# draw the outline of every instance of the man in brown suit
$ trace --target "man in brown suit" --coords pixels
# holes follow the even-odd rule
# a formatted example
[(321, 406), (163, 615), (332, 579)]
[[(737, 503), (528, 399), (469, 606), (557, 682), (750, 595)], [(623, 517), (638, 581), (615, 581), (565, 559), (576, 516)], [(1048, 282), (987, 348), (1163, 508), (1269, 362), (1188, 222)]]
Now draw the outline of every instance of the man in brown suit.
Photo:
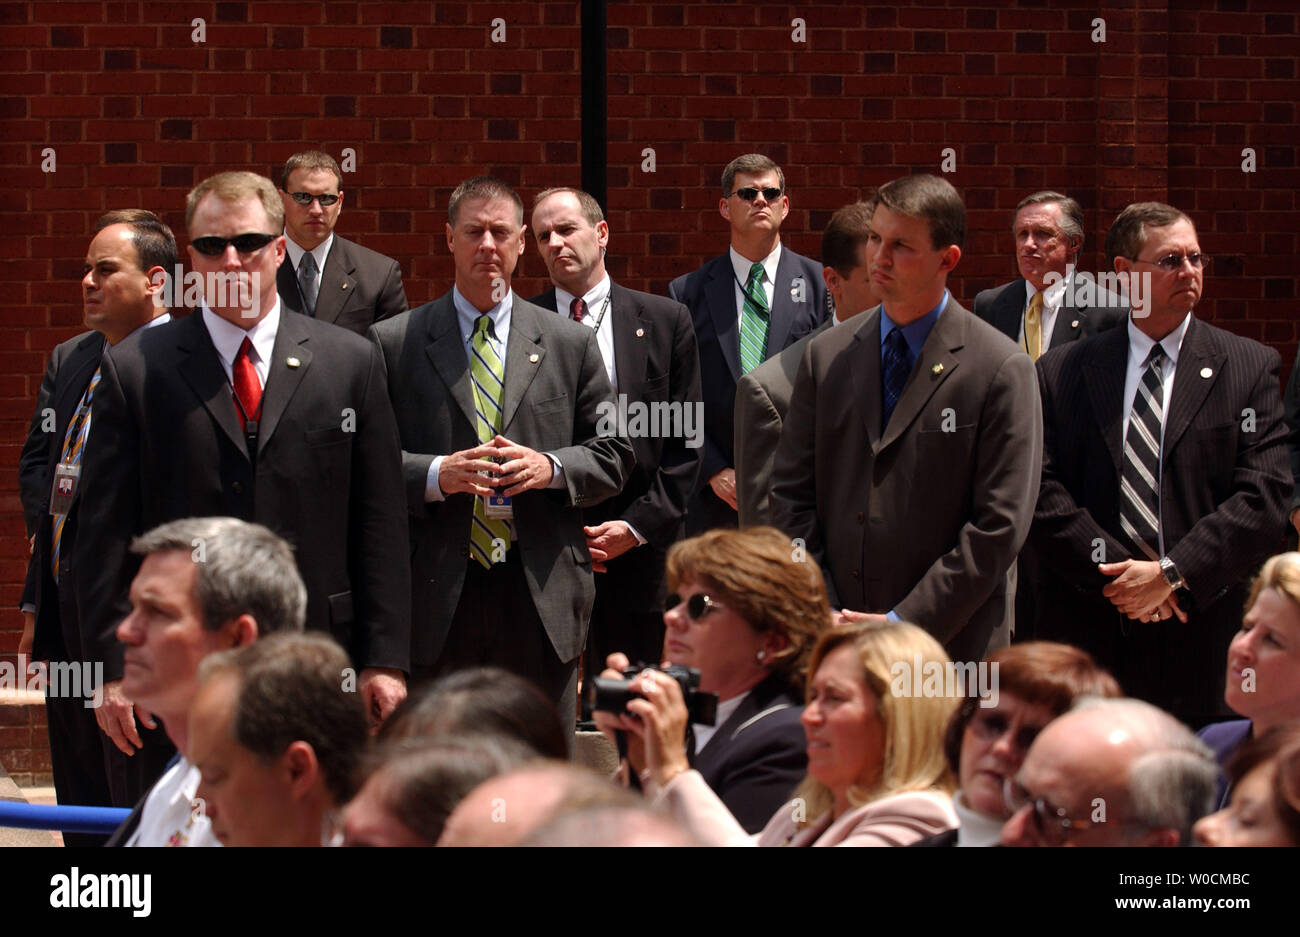
[(883, 303), (850, 326), (830, 330), (812, 340), (800, 368), (774, 467), (772, 501), (774, 521), (823, 566), (833, 604), (845, 606), (845, 619), (888, 618), (912, 621), (936, 635), (955, 660), (977, 660), (1008, 642), (1010, 626), (1009, 572), (1029, 530), (1040, 479), (1043, 434), (1032, 361), (1005, 336), (969, 313), (947, 294), (946, 279), (960, 258), (965, 229), (965, 207), (950, 183), (930, 175), (914, 175), (889, 182), (874, 197), (868, 252), (872, 284)]

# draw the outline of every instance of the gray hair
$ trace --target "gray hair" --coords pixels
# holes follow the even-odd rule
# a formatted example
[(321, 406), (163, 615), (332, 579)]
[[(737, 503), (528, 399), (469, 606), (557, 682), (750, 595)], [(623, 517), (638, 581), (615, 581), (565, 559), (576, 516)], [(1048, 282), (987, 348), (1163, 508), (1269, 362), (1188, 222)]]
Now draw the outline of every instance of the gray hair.
[(1060, 219), (1059, 228), (1063, 236), (1071, 242), (1071, 246), (1077, 251), (1082, 246), (1084, 239), (1084, 217), (1081, 207), (1077, 201), (1059, 192), (1048, 190), (1034, 193), (1023, 199), (1016, 207), (1016, 215), (1026, 206), (1038, 204), (1057, 204), (1060, 208)]
[(289, 544), (266, 527), (231, 517), (186, 518), (165, 523), (132, 540), (131, 553), (142, 556), (171, 551), (188, 552), (197, 566), (196, 591), (204, 628), (215, 631), (227, 622), (247, 612), (256, 620), (259, 636), (278, 631), (303, 631), (308, 597)]
[(1085, 696), (1073, 708), (1096, 712), (1111, 725), (1129, 732), (1140, 750), (1130, 769), (1127, 791), (1133, 820), (1149, 829), (1168, 829), (1178, 831), (1181, 846), (1191, 844), (1193, 823), (1213, 810), (1219, 770), (1212, 751), (1184, 725), (1172, 716), (1149, 703), (1132, 698), (1106, 699)]

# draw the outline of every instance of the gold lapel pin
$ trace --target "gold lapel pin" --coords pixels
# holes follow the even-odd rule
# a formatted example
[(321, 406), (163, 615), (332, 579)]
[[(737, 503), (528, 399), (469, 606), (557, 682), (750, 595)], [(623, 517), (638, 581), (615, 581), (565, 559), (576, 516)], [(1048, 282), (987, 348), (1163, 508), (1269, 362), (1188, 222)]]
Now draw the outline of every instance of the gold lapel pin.
[(638, 338), (644, 337), (644, 328), (638, 328), (635, 333)]
[(932, 374), (938, 375), (942, 372), (943, 368), (943, 363), (936, 363), (932, 368)]
[(529, 357), (529, 363), (537, 363), (539, 360), (539, 355), (535, 354), (531, 354)]
[(296, 357), (290, 357), (286, 359), (286, 365), (290, 368), (296, 368), (300, 367), (301, 363), (300, 359)]
[(1201, 368), (1200, 375), (1203, 379), (1207, 379), (1211, 377), (1213, 373), (1212, 369), (1208, 367)]
[(1071, 328), (1078, 328), (1080, 323), (1079, 324), (1079, 320), (1073, 320), (1071, 324)]
[(348, 288), (348, 284), (346, 283), (347, 282), (343, 283), (341, 288), (345, 290)]

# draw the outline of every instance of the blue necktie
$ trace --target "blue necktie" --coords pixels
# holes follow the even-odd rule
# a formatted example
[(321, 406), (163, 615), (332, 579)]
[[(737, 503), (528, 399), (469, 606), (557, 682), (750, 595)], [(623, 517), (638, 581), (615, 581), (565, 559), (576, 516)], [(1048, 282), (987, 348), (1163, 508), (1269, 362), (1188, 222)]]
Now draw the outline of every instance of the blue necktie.
[(882, 419), (881, 430), (882, 436), (901, 394), (911, 369), (907, 345), (901, 329), (895, 328), (886, 337), (883, 348), (882, 389)]

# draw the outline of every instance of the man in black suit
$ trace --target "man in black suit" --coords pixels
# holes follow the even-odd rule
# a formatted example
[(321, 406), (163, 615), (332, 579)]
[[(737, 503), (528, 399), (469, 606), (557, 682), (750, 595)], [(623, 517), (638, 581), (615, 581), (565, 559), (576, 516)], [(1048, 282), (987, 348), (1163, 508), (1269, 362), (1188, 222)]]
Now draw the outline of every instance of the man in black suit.
[(334, 158), (318, 150), (293, 154), (282, 169), (280, 193), (284, 209), (287, 258), (277, 271), (277, 288), (284, 309), (321, 319), (364, 335), (371, 324), (406, 311), (408, 306), (402, 283), (400, 266), (395, 260), (334, 234), (343, 203), (340, 168)]
[(210, 176), (189, 193), (186, 212), (192, 273), (203, 279), (203, 306), (183, 319), (152, 329), (116, 347), (104, 358), (102, 384), (91, 411), (97, 436), (83, 472), (85, 522), (77, 542), (78, 598), (87, 639), (97, 642), (109, 682), (100, 721), (119, 748), (133, 744), (132, 704), (121, 691), (122, 655), (113, 631), (129, 609), (126, 590), (139, 564), (127, 551), (132, 537), (167, 520), (219, 514), (262, 523), (292, 543), (308, 593), (307, 627), (331, 633), (350, 654), (360, 673), (354, 679), (373, 721), (382, 720), (404, 698), (410, 648), (408, 551), (402, 501), (399, 444), (377, 351), (360, 337), (283, 309), (275, 294), (275, 272), (284, 255), (282, 204), (272, 182), (248, 172)]
[(865, 250), (870, 231), (870, 204), (859, 201), (836, 210), (823, 234), (821, 256), (824, 265), (822, 273), (833, 307), (833, 316), (817, 329), (740, 378), (736, 392), (735, 433), (735, 463), (740, 527), (771, 523), (770, 496), (772, 467), (802, 354), (813, 336), (878, 304), (871, 282)]
[[(91, 440), (89, 410), (99, 383), (100, 363), (105, 347), (120, 344), (129, 334), (171, 318), (159, 297), (165, 279), (176, 267), (177, 246), (172, 231), (150, 212), (138, 209), (109, 212), (98, 220), (87, 254), (81, 284), (85, 325), (92, 329), (57, 346), (52, 353), (20, 460), (20, 489), (33, 547), (22, 601), (25, 623), (18, 653), (59, 666), (103, 663), (82, 639), (81, 623), (77, 613), (74, 554), (81, 503), (79, 478), (67, 469), (78, 470)], [(96, 806), (129, 806), (166, 764), (165, 747), (160, 747), (161, 759), (126, 758), (102, 736), (88, 700), (47, 692), (45, 701), (55, 790), (59, 803)], [(65, 845), (100, 845), (104, 837), (69, 832), (64, 838)], [(55, 490), (57, 476), (71, 489), (61, 496)]]
[(413, 667), (416, 679), (470, 666), (499, 665), (535, 682), (558, 706), (561, 719), (571, 727), (575, 719), (577, 661), (584, 644), (595, 591), (582, 511), (618, 494), (632, 468), (633, 452), (626, 439), (602, 431), (602, 411), (613, 405), (613, 395), (594, 331), (516, 297), (510, 288), (512, 274), (525, 246), (522, 202), (510, 186), (493, 177), (475, 177), (458, 186), (448, 202), (447, 244), (455, 262), (455, 286), (445, 296), (371, 328), (370, 336), (383, 355), (398, 421), (412, 544)]
[[(598, 202), (587, 192), (570, 188), (547, 189), (536, 197), (531, 219), (534, 235), (554, 287), (529, 301), (560, 312), (593, 329), (620, 411), (628, 414), (628, 432), (636, 462), (621, 493), (584, 512), (586, 538), (596, 576), (596, 595), (588, 638), (586, 664), (588, 676), (600, 673), (610, 652), (623, 651), (632, 661), (660, 662), (663, 640), (664, 559), (668, 547), (680, 536), (685, 509), (698, 478), (703, 428), (698, 355), (689, 311), (679, 303), (613, 284), (603, 264), (610, 231)], [(656, 408), (671, 419), (648, 420)]]
[(1239, 627), (1248, 576), (1277, 547), (1292, 493), (1278, 376), (1281, 360), (1274, 350), (1206, 324), (1192, 314), (1203, 288), (1204, 259), (1192, 220), (1172, 206), (1151, 202), (1130, 205), (1119, 215), (1107, 235), (1106, 252), (1116, 271), (1129, 280), (1142, 276), (1144, 289), (1128, 288), (1135, 305), (1128, 325), (1048, 353), (1038, 363), (1045, 427), (1045, 459), (1032, 536), (1043, 565), (1039, 636), (1080, 645), (1111, 671), (1129, 694), (1151, 701), (1196, 727), (1223, 713), (1224, 660), (1231, 637)]
[(701, 481), (687, 512), (687, 534), (695, 534), (717, 527), (735, 527), (738, 521), (734, 448), (734, 421), (736, 386), (740, 376), (818, 327), (827, 317), (826, 291), (818, 264), (781, 246), (779, 229), (790, 208), (780, 166), (761, 154), (747, 154), (732, 161), (723, 171), (719, 212), (731, 227), (731, 250), (670, 283), (669, 297), (685, 304), (691, 312), (699, 350), (705, 417), (705, 436)]

